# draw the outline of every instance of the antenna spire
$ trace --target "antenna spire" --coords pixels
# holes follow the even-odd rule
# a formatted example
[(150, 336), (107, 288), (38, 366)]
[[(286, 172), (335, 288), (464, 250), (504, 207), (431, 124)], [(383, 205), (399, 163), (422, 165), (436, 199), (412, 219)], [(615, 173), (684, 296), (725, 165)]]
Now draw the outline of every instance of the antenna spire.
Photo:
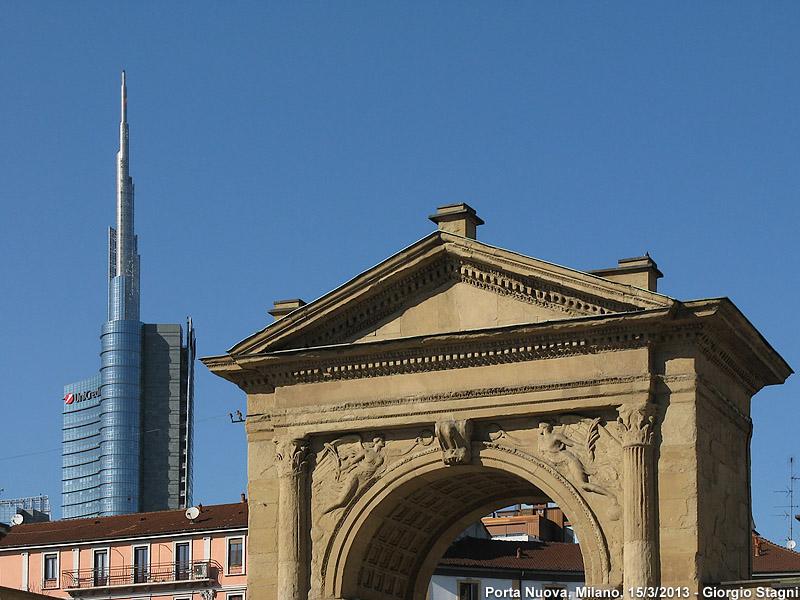
[(119, 277), (125, 276), (115, 284), (114, 293), (109, 287), (109, 321), (118, 320), (139, 321), (139, 260), (136, 237), (134, 231), (134, 187), (129, 172), (129, 126), (127, 120), (127, 98), (126, 73), (122, 70), (121, 97), (121, 117), (119, 133), (119, 151), (117, 155), (117, 168), (116, 229), (112, 228), (109, 241), (109, 277), (112, 281)]
[(127, 97), (126, 78), (126, 74), (124, 70), (122, 72), (121, 95), (121, 122), (126, 124), (127, 120)]

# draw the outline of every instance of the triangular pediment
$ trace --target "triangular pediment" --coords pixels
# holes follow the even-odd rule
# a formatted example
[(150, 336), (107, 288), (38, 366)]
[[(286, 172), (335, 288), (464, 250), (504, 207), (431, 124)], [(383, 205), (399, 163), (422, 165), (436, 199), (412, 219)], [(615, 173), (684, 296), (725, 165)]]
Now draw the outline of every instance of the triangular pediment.
[(666, 296), (525, 256), (442, 231), (437, 231), (315, 301), (300, 308), (239, 343), (228, 352), (232, 354), (251, 354), (338, 344), (449, 333), (508, 325), (523, 324), (666, 307), (675, 302)]
[(526, 324), (569, 317), (570, 313), (548, 304), (528, 301), (520, 296), (499, 293), (495, 290), (483, 288), (463, 281), (451, 280), (436, 288), (431, 289), (414, 301), (404, 304), (393, 313), (375, 324), (352, 334), (350, 338), (342, 341), (347, 343), (465, 331), (517, 324)]

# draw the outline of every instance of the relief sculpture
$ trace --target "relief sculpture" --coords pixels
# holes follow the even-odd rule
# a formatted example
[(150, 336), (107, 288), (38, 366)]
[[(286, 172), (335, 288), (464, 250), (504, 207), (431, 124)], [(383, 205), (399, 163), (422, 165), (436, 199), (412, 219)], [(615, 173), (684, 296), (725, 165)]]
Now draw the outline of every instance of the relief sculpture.
[(614, 457), (621, 448), (621, 444), (616, 435), (610, 432), (600, 417), (590, 418), (577, 415), (564, 415), (556, 420), (539, 421), (538, 428), (520, 432), (521, 438), (508, 433), (499, 423), (490, 423), (485, 430), (491, 443), (504, 443), (523, 449), (535, 450), (540, 457), (552, 465), (581, 490), (604, 497), (610, 503), (605, 514), (612, 520), (618, 520), (623, 512), (617, 497), (621, 491), (619, 473), (616, 467)]
[(472, 423), (468, 419), (464, 420), (450, 420), (437, 422), (435, 426), (435, 433), (443, 454), (442, 458), (445, 465), (450, 466), (461, 464), (469, 463), (471, 459), (471, 449)]
[[(601, 466), (596, 459), (597, 443), (600, 438), (599, 430), (601, 419), (595, 418), (590, 420), (572, 416), (564, 416), (558, 431), (550, 421), (540, 421), (537, 439), (539, 453), (552, 464), (566, 468), (568, 476), (581, 490), (607, 497), (612, 503), (607, 512), (608, 517), (615, 521), (621, 516), (622, 510), (618, 503), (617, 496), (606, 486), (591, 480), (589, 476), (614, 482), (618, 476), (615, 470), (607, 464)], [(572, 439), (566, 432), (571, 429), (584, 433), (582, 443)], [(618, 443), (616, 439), (609, 434), (610, 439)]]
[(321, 597), (321, 590), (325, 582), (324, 555), (325, 545), (335, 531), (346, 510), (359, 496), (363, 491), (399, 461), (412, 459), (418, 452), (424, 452), (435, 443), (435, 432), (425, 427), (412, 436), (400, 435), (388, 436), (378, 433), (349, 434), (319, 445), (312, 475), (311, 574), (311, 598)]
[(325, 499), (321, 514), (325, 515), (339, 508), (344, 508), (371, 479), (380, 474), (385, 462), (385, 438), (381, 435), (377, 435), (369, 442), (364, 443), (360, 435), (354, 434), (337, 439), (324, 445), (323, 455), (318, 461), (318, 468), (321, 474), (331, 469), (334, 477), (324, 479), (320, 484), (319, 494)]

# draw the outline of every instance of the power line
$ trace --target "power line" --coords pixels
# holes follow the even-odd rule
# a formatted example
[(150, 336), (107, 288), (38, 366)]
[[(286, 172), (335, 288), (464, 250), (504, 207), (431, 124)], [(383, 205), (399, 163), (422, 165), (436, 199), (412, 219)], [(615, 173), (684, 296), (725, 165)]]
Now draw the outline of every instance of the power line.
[[(3, 461), (16, 459), (62, 451), (61, 447), (51, 449), (4, 457), (0, 457), (0, 461)], [(221, 415), (217, 415), (193, 421), (196, 424), (211, 420), (224, 418), (228, 416), (226, 413)], [(138, 435), (162, 431), (166, 428), (156, 428), (158, 429), (153, 429), (142, 432)]]

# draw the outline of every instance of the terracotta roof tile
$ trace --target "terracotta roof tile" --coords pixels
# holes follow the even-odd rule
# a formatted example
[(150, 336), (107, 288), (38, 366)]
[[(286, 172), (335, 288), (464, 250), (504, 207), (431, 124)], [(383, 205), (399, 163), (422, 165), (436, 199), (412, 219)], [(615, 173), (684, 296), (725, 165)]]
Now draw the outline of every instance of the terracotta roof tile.
[(493, 540), (470, 538), (463, 538), (449, 548), (440, 562), (442, 565), (533, 570), (531, 569), (574, 572), (583, 571), (584, 567), (579, 544), (553, 542), (517, 541)]
[(245, 502), (241, 503), (204, 506), (199, 517), (191, 523), (185, 516), (183, 509), (179, 510), (139, 513), (116, 516), (21, 524), (12, 527), (6, 537), (0, 539), (0, 551), (13, 547), (72, 542), (172, 533), (186, 533), (219, 529), (248, 527), (248, 508)]
[[(554, 542), (531, 542), (464, 538), (449, 548), (439, 564), (445, 565), (474, 567), (561, 571), (584, 571), (583, 562), (579, 545)], [(754, 557), (754, 573), (758, 574), (800, 572), (800, 553), (782, 547), (760, 537), (761, 545), (760, 555)]]
[(753, 564), (754, 573), (762, 574), (769, 573), (800, 572), (800, 553), (782, 547), (763, 538), (759, 537), (760, 553), (754, 557)]

